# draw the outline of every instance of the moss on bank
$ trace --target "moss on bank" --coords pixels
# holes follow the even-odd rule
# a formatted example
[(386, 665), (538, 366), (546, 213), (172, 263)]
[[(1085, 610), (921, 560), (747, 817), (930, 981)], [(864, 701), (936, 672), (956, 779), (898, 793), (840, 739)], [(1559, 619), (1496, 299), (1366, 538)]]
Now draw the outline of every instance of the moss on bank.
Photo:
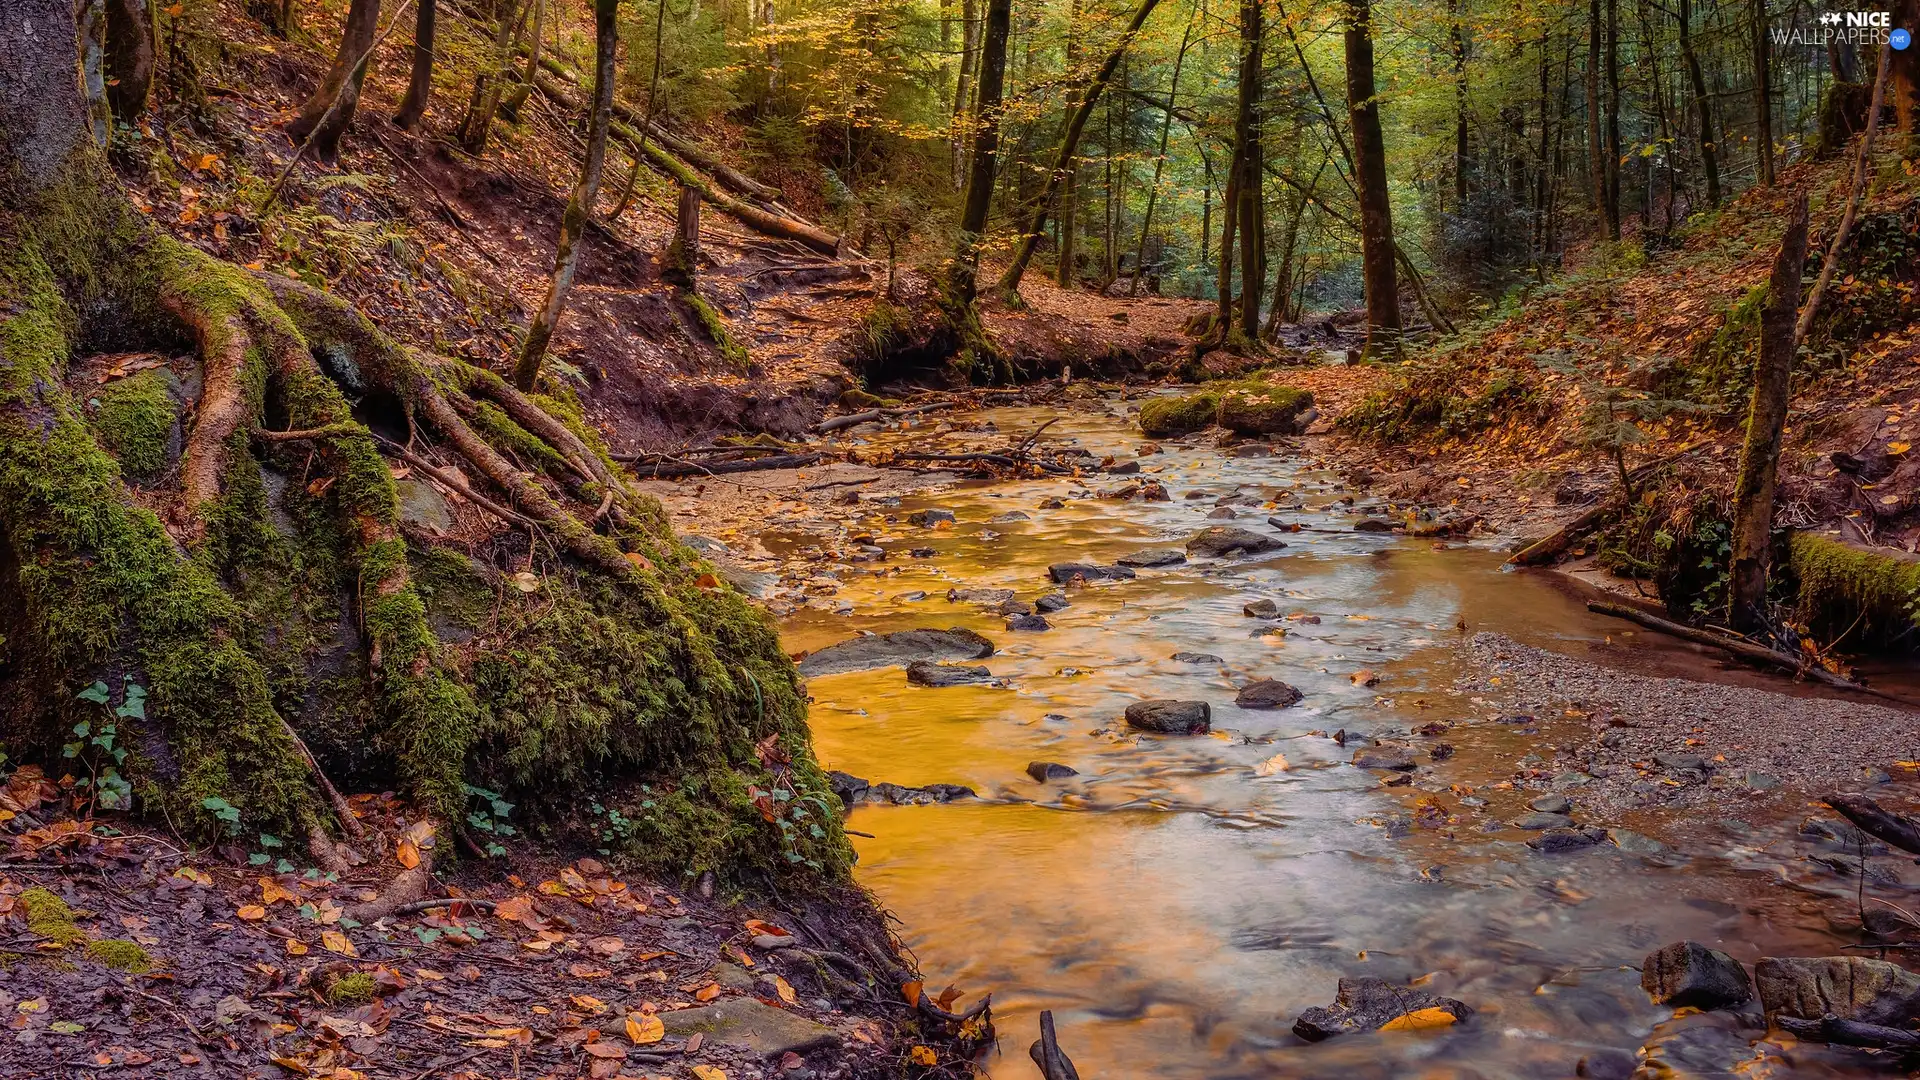
[(170, 387), (171, 377), (161, 370), (148, 370), (105, 384), (95, 396), (93, 424), (103, 444), (117, 459), (126, 475), (135, 480), (145, 480), (157, 475), (168, 463), (177, 410)]
[(703, 331), (729, 365), (737, 371), (743, 372), (750, 366), (751, 360), (747, 349), (739, 344), (727, 327), (724, 318), (697, 293), (689, 291), (685, 295), (685, 300)]
[(1143, 403), (1138, 416), (1138, 422), (1143, 434), (1154, 437), (1173, 437), (1188, 434), (1211, 426), (1217, 417), (1221, 395), (1213, 389), (1183, 396), (1158, 397)]
[(1814, 533), (1795, 532), (1789, 540), (1789, 569), (1794, 580), (1800, 616), (1819, 631), (1834, 635), (1852, 630), (1852, 643), (1911, 649), (1920, 644), (1920, 561), (1900, 558), (1856, 547)]
[(1217, 422), (1237, 434), (1251, 436), (1295, 433), (1300, 417), (1315, 404), (1312, 392), (1277, 384), (1249, 380), (1226, 387), (1220, 394)]

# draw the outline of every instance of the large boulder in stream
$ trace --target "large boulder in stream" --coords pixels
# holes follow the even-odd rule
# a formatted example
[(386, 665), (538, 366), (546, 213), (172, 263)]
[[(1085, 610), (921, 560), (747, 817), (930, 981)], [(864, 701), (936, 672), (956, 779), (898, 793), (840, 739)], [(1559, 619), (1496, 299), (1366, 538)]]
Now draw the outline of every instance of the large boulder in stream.
[(1249, 381), (1232, 387), (1222, 394), (1218, 405), (1217, 424), (1244, 436), (1299, 434), (1318, 417), (1312, 392), (1290, 387)]
[(1829, 1013), (1843, 1020), (1906, 1029), (1920, 1013), (1920, 976), (1888, 962), (1849, 956), (1762, 958), (1755, 965), (1754, 974), (1760, 999), (1769, 1017), (1782, 1016), (1817, 1021)]
[(1285, 548), (1286, 544), (1278, 539), (1233, 526), (1212, 526), (1195, 535), (1186, 544), (1186, 551), (1191, 556), (1217, 558), (1240, 554), (1259, 554)]
[(1123, 556), (1116, 560), (1117, 565), (1125, 567), (1156, 568), (1182, 564), (1188, 560), (1186, 554), (1178, 548), (1155, 548), (1144, 550)]
[(905, 666), (917, 661), (935, 662), (986, 658), (996, 651), (994, 643), (976, 632), (960, 627), (946, 629), (917, 629), (881, 634), (867, 634), (820, 649), (799, 661), (799, 672), (804, 678), (893, 666)]
[(1128, 725), (1138, 730), (1161, 734), (1189, 735), (1207, 733), (1210, 729), (1210, 705), (1202, 701), (1183, 701), (1167, 699), (1153, 699), (1134, 703), (1126, 708), (1125, 717)]
[(1647, 955), (1642, 964), (1641, 986), (1656, 1004), (1712, 1010), (1742, 1004), (1752, 996), (1752, 984), (1744, 967), (1729, 955), (1692, 941), (1673, 942)]
[(1235, 703), (1238, 707), (1252, 709), (1284, 708), (1299, 703), (1303, 698), (1303, 693), (1295, 687), (1282, 681), (1273, 679), (1259, 679), (1239, 689)]
[(1338, 1035), (1383, 1030), (1415, 1030), (1448, 1026), (1473, 1016), (1473, 1009), (1464, 1003), (1374, 977), (1340, 978), (1334, 1004), (1306, 1009), (1296, 1020), (1292, 1031), (1306, 1041), (1317, 1042)]

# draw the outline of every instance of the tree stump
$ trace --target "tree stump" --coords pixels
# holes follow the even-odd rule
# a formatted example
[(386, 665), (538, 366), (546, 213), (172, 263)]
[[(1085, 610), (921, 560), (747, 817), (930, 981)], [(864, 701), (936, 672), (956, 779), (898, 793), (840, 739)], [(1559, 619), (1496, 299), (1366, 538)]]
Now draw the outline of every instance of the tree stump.
[(688, 185), (680, 186), (674, 237), (662, 259), (661, 278), (683, 289), (691, 290), (695, 287), (699, 249), (699, 222), (702, 197), (699, 189)]

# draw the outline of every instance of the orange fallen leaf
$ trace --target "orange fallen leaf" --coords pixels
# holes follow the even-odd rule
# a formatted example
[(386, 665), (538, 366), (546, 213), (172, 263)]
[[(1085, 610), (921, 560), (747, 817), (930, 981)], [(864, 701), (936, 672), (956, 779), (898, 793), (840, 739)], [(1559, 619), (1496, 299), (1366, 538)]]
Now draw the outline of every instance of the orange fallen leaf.
[(924, 1066), (932, 1066), (937, 1064), (938, 1060), (936, 1053), (929, 1047), (922, 1045), (916, 1045), (911, 1048), (909, 1055), (911, 1061), (916, 1064)]
[(665, 1037), (664, 1022), (657, 1016), (629, 1013), (626, 1018), (625, 1026), (628, 1039), (636, 1045), (647, 1045), (659, 1042)]
[(323, 947), (329, 951), (341, 955), (352, 957), (357, 955), (354, 946), (344, 933), (336, 930), (323, 930), (321, 935)]
[(698, 1080), (729, 1080), (726, 1071), (716, 1066), (707, 1065), (693, 1065), (691, 1071), (693, 1076)]
[(593, 1057), (610, 1060), (620, 1060), (626, 1058), (626, 1050), (616, 1044), (608, 1042), (593, 1042), (582, 1046), (583, 1051)]
[(1393, 1031), (1406, 1030), (1423, 1030), (1450, 1026), (1457, 1022), (1457, 1017), (1451, 1012), (1443, 1008), (1436, 1007), (1417, 1010), (1395, 1018), (1384, 1025), (1381, 1030)]
[(796, 1000), (795, 992), (791, 985), (780, 976), (774, 975), (773, 980), (777, 994), (782, 1001), (788, 1004), (794, 1004)]
[(721, 988), (718, 983), (708, 983), (694, 992), (694, 996), (698, 1001), (707, 1002), (717, 998), (721, 992)]
[(411, 840), (403, 838), (396, 843), (396, 859), (403, 868), (411, 870), (417, 867), (420, 862), (420, 853), (418, 847)]
[(918, 1005), (922, 996), (924, 985), (922, 980), (914, 980), (903, 983), (900, 988), (904, 1000), (911, 1005)]
[(605, 1011), (607, 1007), (605, 1002), (590, 995), (574, 995), (570, 999), (575, 1006), (588, 1013), (595, 1014)]
[(236, 918), (247, 921), (257, 921), (265, 919), (267, 914), (265, 907), (253, 904), (248, 904), (240, 907), (236, 912)]
[(267, 877), (261, 877), (258, 881), (262, 896), (262, 903), (269, 906), (276, 903), (289, 902), (297, 902), (297, 897), (295, 893)]

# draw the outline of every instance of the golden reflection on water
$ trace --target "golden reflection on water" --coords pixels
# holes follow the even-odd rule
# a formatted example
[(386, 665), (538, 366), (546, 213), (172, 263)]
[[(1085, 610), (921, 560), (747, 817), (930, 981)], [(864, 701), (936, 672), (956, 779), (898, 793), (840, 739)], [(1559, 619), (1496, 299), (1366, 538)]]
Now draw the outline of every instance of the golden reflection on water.
[[(1038, 1076), (1025, 1054), (1039, 1009), (1053, 1008), (1063, 1044), (1086, 1077), (1558, 1077), (1591, 1047), (1638, 1048), (1669, 1011), (1650, 1007), (1630, 966), (1663, 942), (1691, 936), (1750, 960), (1764, 952), (1832, 952), (1840, 888), (1787, 887), (1791, 823), (1755, 822), (1758, 832), (1657, 818), (1623, 823), (1672, 841), (1694, 857), (1648, 861), (1609, 848), (1553, 858), (1530, 853), (1516, 830), (1482, 826), (1522, 814), (1528, 793), (1490, 790), (1530, 748), (1574, 733), (1550, 720), (1532, 737), (1507, 724), (1464, 724), (1447, 735), (1460, 753), (1420, 774), (1418, 788), (1384, 789), (1323, 731), (1382, 732), (1436, 720), (1491, 720), (1495, 706), (1457, 688), (1459, 623), (1577, 654), (1622, 633), (1548, 576), (1499, 573), (1497, 552), (1353, 532), (1336, 483), (1288, 458), (1233, 459), (1175, 447), (1142, 461), (1175, 495), (1167, 504), (1080, 498), (1048, 511), (1040, 503), (1072, 489), (1057, 480), (964, 486), (869, 518), (889, 561), (843, 567), (836, 601), (851, 601), (852, 615), (802, 609), (783, 625), (788, 648), (811, 651), (857, 632), (964, 625), (992, 637), (1000, 651), (983, 662), (1007, 687), (915, 688), (898, 667), (811, 679), (815, 743), (825, 764), (877, 782), (967, 784), (982, 800), (927, 807), (859, 807), (859, 878), (900, 916), (930, 985), (993, 992), (1002, 1052), (986, 1064), (997, 1078)], [(1176, 546), (1208, 523), (1217, 498), (1184, 499), (1193, 488), (1306, 509), (1243, 507), (1237, 524), (1268, 533), (1267, 515), (1329, 531), (1286, 534), (1286, 550), (1255, 559), (1140, 570), (1138, 580), (1073, 588), (1048, 632), (1008, 632), (999, 616), (944, 598), (948, 587), (1012, 587), (1028, 601), (1050, 591), (1048, 563), (1108, 562), (1145, 546)], [(1482, 1016), (1454, 1031), (1341, 1038), (1309, 1047), (1288, 1031), (1300, 1009), (1329, 1001), (1342, 974), (1414, 979), (1475, 1006)], [(1135, 737), (1116, 721), (1129, 702), (1157, 696), (1210, 701), (1214, 737)], [(1137, 439), (1115, 420), (1079, 416), (1048, 430), (1098, 453), (1128, 453)], [(1232, 705), (1236, 687), (1255, 677), (1284, 678), (1307, 695), (1296, 708), (1248, 712)], [(1749, 1063), (1749, 1075), (1867, 1076), (1843, 1056), (1801, 1052), (1794, 1071)], [(1241, 606), (1259, 597), (1320, 621), (1285, 621), (1285, 637), (1255, 637)], [(1388, 828), (1429, 798), (1457, 816), (1449, 830)], [(929, 531), (903, 523), (919, 505), (955, 510), (956, 527)], [(1041, 785), (1023, 771), (1035, 759), (1067, 763), (1080, 775)], [(1037, 409), (993, 413), (1003, 431), (1027, 430), (1052, 414)], [(1654, 670), (1698, 668), (1690, 652), (1647, 653)], [(1172, 662), (1181, 650), (1217, 654), (1220, 665)], [(1453, 783), (1471, 784), (1490, 806), (1462, 805)], [(1383, 677), (1372, 689), (1351, 680), (1362, 667)], [(1030, 521), (993, 521), (1017, 509)]]

